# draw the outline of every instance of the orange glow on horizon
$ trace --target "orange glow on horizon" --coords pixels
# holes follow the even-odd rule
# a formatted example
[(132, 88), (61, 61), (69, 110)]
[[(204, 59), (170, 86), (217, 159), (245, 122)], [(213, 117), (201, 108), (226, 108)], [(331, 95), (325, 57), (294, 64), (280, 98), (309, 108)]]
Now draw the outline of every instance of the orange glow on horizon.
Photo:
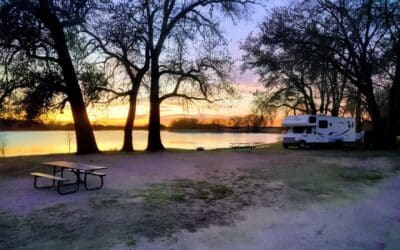
[[(237, 116), (245, 116), (251, 113), (251, 105), (253, 97), (252, 93), (262, 85), (247, 82), (246, 84), (240, 84), (236, 86), (242, 97), (237, 100), (232, 100), (222, 105), (215, 104), (211, 105), (204, 103), (196, 103), (196, 105), (186, 106), (175, 100), (161, 103), (161, 123), (168, 126), (173, 121), (180, 118), (196, 118), (202, 122), (207, 123), (217, 120), (226, 121), (223, 123), (228, 123), (230, 117)], [(128, 111), (128, 104), (109, 104), (111, 105), (91, 106), (87, 108), (90, 122), (94, 125), (99, 125), (124, 126)], [(136, 106), (135, 126), (144, 126), (148, 124), (149, 104), (147, 100), (140, 99)], [(58, 112), (47, 114), (43, 118), (44, 122), (49, 123), (59, 123), (64, 124), (73, 122), (72, 115), (68, 105), (63, 112)], [(270, 125), (273, 126), (280, 126), (282, 119), (279, 115)]]

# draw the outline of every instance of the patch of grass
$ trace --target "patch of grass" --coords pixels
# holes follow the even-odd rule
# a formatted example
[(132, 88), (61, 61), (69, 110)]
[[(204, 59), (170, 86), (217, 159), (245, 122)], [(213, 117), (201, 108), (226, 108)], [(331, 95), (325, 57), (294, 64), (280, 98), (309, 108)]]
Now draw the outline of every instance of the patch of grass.
[(364, 149), (352, 149), (340, 148), (342, 149), (328, 150), (316, 150), (308, 151), (314, 154), (315, 152), (319, 152), (321, 156), (340, 157), (347, 157), (354, 158), (362, 160), (368, 158), (382, 157), (400, 160), (400, 158), (399, 151), (395, 150), (395, 151), (374, 150)]
[(139, 195), (144, 198), (145, 202), (146, 202), (152, 205), (162, 205), (170, 201), (171, 200), (173, 200), (171, 192), (163, 186), (159, 187), (155, 186), (157, 187), (152, 187), (152, 188), (146, 191), (142, 194)]
[(237, 181), (243, 181), (249, 178), (250, 177), (246, 175), (242, 175), (237, 177)]
[(348, 196), (348, 191), (351, 190), (361, 189), (362, 185), (378, 182), (387, 175), (381, 171), (352, 168), (344, 168), (338, 165), (329, 164), (299, 160), (299, 162), (289, 164), (283, 168), (278, 166), (273, 168), (258, 168), (248, 171), (249, 177), (258, 180), (266, 181), (281, 180), (290, 190), (289, 195), (292, 201), (321, 200), (325, 200), (329, 198), (344, 198)]
[(0, 215), (0, 245), (2, 246), (6, 246), (6, 242), (7, 244), (10, 240), (9, 236), (10, 237), (12, 237), (12, 234), (15, 229), (13, 227), (12, 221), (10, 221), (6, 213), (5, 212), (1, 212)]
[(173, 194), (171, 195), (171, 199), (172, 201), (181, 202), (185, 202), (186, 200), (185, 196), (182, 194)]
[(118, 200), (114, 198), (99, 199), (95, 198), (91, 198), (89, 203), (92, 208), (96, 209), (100, 209), (106, 207), (110, 207), (116, 205), (118, 202)]
[(4, 158), (0, 163), (0, 175), (4, 177), (14, 177), (26, 175), (39, 169), (40, 168), (40, 164), (34, 161), (30, 161), (26, 160), (23, 158)]
[(173, 202), (180, 202), (193, 201), (194, 199), (209, 200), (215, 200), (224, 199), (232, 195), (234, 192), (233, 190), (225, 185), (221, 184), (215, 184), (210, 182), (202, 181), (181, 180), (177, 180), (168, 185), (166, 184), (151, 185), (153, 186), (149, 189), (145, 190), (138, 194), (139, 196), (143, 197), (146, 202), (153, 205), (160, 205)]
[(214, 198), (217, 199), (222, 199), (226, 198), (234, 193), (232, 189), (224, 185), (222, 185), (218, 184), (220, 185), (215, 185), (210, 187), (210, 191), (211, 191)]
[(206, 200), (210, 198), (210, 193), (207, 191), (203, 190), (199, 189), (201, 190), (197, 190), (197, 192), (192, 195), (193, 198), (197, 198), (199, 199)]
[(136, 240), (134, 239), (130, 239), (132, 240), (128, 240), (126, 243), (127, 246), (130, 247), (135, 247), (136, 245)]
[(366, 182), (370, 181), (375, 182), (380, 180), (386, 176), (381, 172), (379, 171), (366, 170), (352, 169), (341, 169), (339, 172), (338, 176), (344, 180), (348, 181), (359, 182)]
[(279, 152), (284, 152), (288, 150), (284, 149), (281, 142), (277, 142), (275, 143), (271, 143), (264, 145), (267, 147), (263, 148), (256, 149), (261, 151), (265, 150)]

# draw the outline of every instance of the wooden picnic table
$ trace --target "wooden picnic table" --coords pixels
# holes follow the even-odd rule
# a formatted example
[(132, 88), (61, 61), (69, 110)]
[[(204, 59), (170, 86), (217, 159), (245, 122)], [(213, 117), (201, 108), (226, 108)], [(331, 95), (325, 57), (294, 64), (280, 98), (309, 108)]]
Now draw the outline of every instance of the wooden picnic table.
[[(92, 164), (77, 163), (65, 161), (53, 161), (49, 162), (42, 162), (43, 166), (48, 166), (53, 168), (53, 175), (50, 175), (38, 172), (30, 173), (35, 177), (34, 184), (35, 188), (39, 189), (44, 188), (54, 187), (57, 180), (57, 189), (60, 194), (64, 194), (76, 192), (79, 188), (80, 183), (83, 183), (86, 190), (91, 190), (100, 189), (104, 183), (103, 178), (106, 174), (98, 172), (96, 170), (103, 170), (107, 168), (103, 166), (90, 165)], [(89, 175), (100, 177), (101, 183), (98, 187), (89, 187), (87, 181)], [(37, 178), (43, 178), (52, 179), (54, 185), (38, 187), (37, 183)], [(70, 180), (64, 178), (64, 170), (70, 170), (76, 177), (76, 182), (63, 183)], [(70, 186), (75, 184), (75, 189), (66, 192), (62, 191), (62, 186)], [(57, 173), (60, 173), (60, 176), (57, 176)], [(80, 176), (83, 175), (83, 178)]]

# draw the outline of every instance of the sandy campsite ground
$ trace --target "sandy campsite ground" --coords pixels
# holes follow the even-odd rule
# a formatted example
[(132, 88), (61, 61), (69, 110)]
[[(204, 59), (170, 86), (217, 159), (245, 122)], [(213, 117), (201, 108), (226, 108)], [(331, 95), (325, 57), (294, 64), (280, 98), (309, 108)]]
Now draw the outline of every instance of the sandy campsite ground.
[[(284, 150), (276, 146), (252, 151), (236, 151), (226, 150), (197, 152), (189, 151), (171, 151), (160, 153), (135, 153), (131, 154), (111, 153), (84, 156), (66, 155), (23, 157), (0, 159), (0, 249), (217, 249), (398, 249), (400, 245), (400, 156), (398, 152), (374, 152), (359, 150)], [(35, 191), (29, 171), (45, 169), (39, 163), (51, 160), (64, 160), (107, 166), (104, 189), (90, 192), (83, 189), (74, 194), (61, 196), (53, 189)]]

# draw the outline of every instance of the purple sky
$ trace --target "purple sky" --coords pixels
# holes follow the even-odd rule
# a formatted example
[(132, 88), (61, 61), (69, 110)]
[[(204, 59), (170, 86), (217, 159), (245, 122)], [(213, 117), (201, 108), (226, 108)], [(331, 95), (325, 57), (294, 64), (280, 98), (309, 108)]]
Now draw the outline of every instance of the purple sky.
[(226, 19), (222, 24), (224, 30), (229, 43), (229, 50), (234, 61), (236, 67), (234, 79), (239, 85), (238, 87), (241, 93), (242, 99), (234, 105), (230, 111), (231, 112), (236, 115), (250, 113), (251, 109), (252, 94), (256, 89), (263, 90), (262, 84), (258, 83), (258, 76), (249, 71), (243, 73), (239, 70), (242, 60), (243, 51), (240, 50), (240, 45), (251, 32), (256, 33), (258, 32), (258, 26), (269, 13), (272, 8), (282, 5), (286, 5), (289, 1), (285, 0), (265, 0), (263, 4), (265, 6), (256, 6), (250, 11), (248, 19), (242, 20), (235, 25), (230, 20)]
[[(226, 33), (226, 38), (230, 41), (229, 46), (229, 50), (234, 60), (235, 60), (236, 66), (240, 66), (241, 62), (242, 52), (239, 47), (240, 47), (240, 43), (244, 41), (250, 32), (257, 33), (259, 25), (262, 21), (268, 14), (271, 9), (278, 6), (287, 4), (289, 2), (286, 0), (265, 0), (264, 6), (256, 6), (250, 11), (249, 18), (245, 20), (240, 21), (237, 25), (233, 25), (230, 20), (226, 20), (222, 25), (222, 26)], [(252, 85), (258, 83), (258, 77), (250, 72), (245, 72), (243, 75), (239, 70), (236, 74), (240, 77), (236, 80), (240, 83), (244, 83)]]

